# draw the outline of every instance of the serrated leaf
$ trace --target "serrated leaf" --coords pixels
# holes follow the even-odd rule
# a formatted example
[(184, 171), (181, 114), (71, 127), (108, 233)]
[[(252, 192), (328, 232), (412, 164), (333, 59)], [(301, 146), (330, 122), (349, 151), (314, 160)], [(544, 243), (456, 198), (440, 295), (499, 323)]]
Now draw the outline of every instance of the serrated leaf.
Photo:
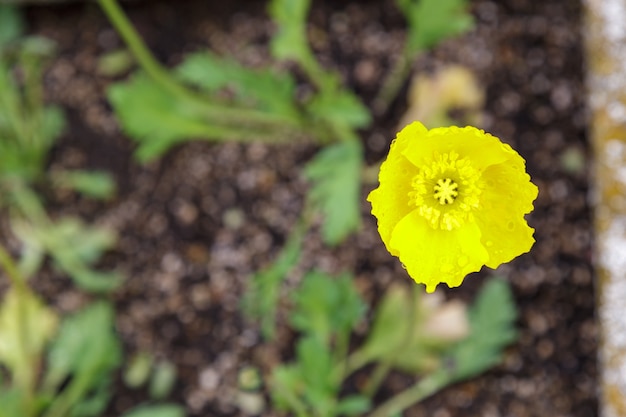
[(322, 226), (322, 236), (325, 243), (332, 246), (339, 244), (351, 233), (357, 230), (360, 226), (360, 178), (362, 166), (362, 149), (360, 143), (355, 140), (350, 140), (331, 145), (320, 151), (307, 165), (304, 172), (305, 176), (313, 183), (309, 196), (313, 205), (325, 217)]
[[(86, 225), (79, 218), (67, 217), (58, 220), (47, 232), (49, 233), (42, 240), (53, 254), (63, 254), (71, 252), (72, 256), (77, 258), (83, 263), (90, 264), (98, 260), (101, 256), (103, 252), (111, 248), (116, 241), (116, 237), (112, 230), (106, 228)], [(61, 251), (62, 246), (66, 247)]]
[(107, 91), (107, 95), (126, 134), (139, 143), (137, 157), (143, 162), (158, 156), (177, 143), (194, 138), (214, 138), (218, 132), (210, 127), (202, 115), (202, 109), (195, 103), (173, 94), (165, 90), (146, 76), (142, 74), (136, 74), (129, 82), (113, 84)]
[(104, 292), (113, 290), (121, 284), (123, 277), (118, 272), (100, 272), (91, 270), (90, 265), (101, 257), (103, 252), (111, 247), (115, 241), (115, 235), (108, 229), (84, 225), (80, 220), (73, 218), (64, 218), (46, 227), (35, 228), (22, 221), (16, 229), (26, 246), (30, 245), (34, 254), (41, 254), (41, 248), (52, 257), (57, 267), (70, 275), (77, 285), (89, 291), (98, 292)]
[(305, 388), (302, 376), (299, 369), (296, 365), (291, 364), (289, 365), (279, 365), (272, 370), (271, 383), (271, 394), (274, 405), (278, 410), (287, 410), (291, 409), (296, 411), (299, 416), (306, 411), (304, 405), (301, 403), (300, 396)]
[(123, 414), (122, 417), (183, 417), (186, 415), (182, 407), (174, 404), (162, 404), (158, 405), (142, 405), (135, 408), (130, 411)]
[[(34, 382), (30, 379), (35, 371), (34, 367), (39, 359), (45, 346), (50, 340), (56, 330), (58, 319), (55, 313), (41, 302), (38, 297), (26, 288), (18, 289), (13, 287), (8, 290), (0, 307), (0, 360), (12, 373), (19, 387), (20, 382), (27, 384)], [(31, 390), (32, 387), (20, 387)], [(23, 377), (26, 381), (21, 381)]]
[(466, 0), (397, 0), (398, 5), (403, 12), (409, 24), (409, 31), (406, 48), (413, 53), (419, 52), (433, 47), (444, 39), (459, 35), (473, 27), (473, 18), (467, 10), (469, 6)]
[(241, 120), (232, 120), (232, 116), (224, 121), (218, 104), (193, 98), (187, 94), (175, 94), (155, 82), (143, 74), (137, 74), (128, 82), (115, 84), (110, 87), (107, 94), (124, 131), (139, 144), (135, 155), (140, 161), (145, 162), (159, 156), (176, 144), (195, 139), (218, 141), (229, 140), (247, 142), (262, 140), (273, 142), (286, 140), (281, 135), (271, 135), (261, 127), (254, 127), (246, 123), (245, 114), (241, 116)]
[(299, 341), (296, 347), (297, 365), (305, 383), (305, 387), (302, 394), (306, 399), (308, 404), (316, 411), (315, 415), (328, 416), (333, 415), (332, 410), (334, 408), (335, 398), (338, 392), (339, 387), (332, 378), (333, 364), (331, 352), (328, 349), (320, 340), (314, 337), (305, 337)]
[(319, 94), (315, 96), (308, 106), (309, 111), (314, 115), (332, 124), (340, 126), (346, 126), (354, 129), (367, 127), (371, 122), (371, 115), (369, 111), (353, 93), (346, 91), (338, 91), (333, 93)]
[[(294, 411), (296, 415), (309, 415), (330, 416), (335, 415), (334, 410), (339, 387), (333, 376), (334, 365), (331, 352), (320, 340), (310, 336), (300, 339), (296, 347), (296, 361), (292, 364), (279, 366), (274, 369), (272, 375), (272, 396), (274, 404), (278, 409)], [(313, 409), (313, 413), (308, 412)]]
[(308, 60), (309, 50), (306, 34), (306, 19), (310, 6), (310, 0), (272, 0), (269, 5), (269, 14), (277, 26), (277, 30), (271, 40), (271, 53), (278, 59), (292, 59), (298, 61)]
[(176, 72), (181, 80), (213, 93), (225, 88), (229, 88), (240, 102), (253, 102), (257, 108), (265, 110), (294, 119), (298, 117), (298, 112), (294, 105), (295, 81), (289, 73), (277, 74), (268, 69), (249, 69), (229, 58), (222, 58), (208, 52), (189, 55), (182, 64), (177, 67)]
[(493, 278), (484, 285), (469, 313), (471, 332), (469, 337), (453, 347), (450, 351), (449, 358), (451, 365), (450, 369), (454, 376), (454, 380), (466, 379), (481, 373), (498, 363), (501, 359), (504, 348), (517, 339), (517, 333), (514, 325), (517, 315), (515, 304), (508, 283), (502, 279)]
[(296, 265), (300, 258), (301, 254), (301, 248), (304, 231), (302, 225), (298, 225), (294, 230), (274, 263), (267, 268), (255, 274), (251, 277), (246, 293), (243, 298), (242, 306), (245, 314), (249, 317), (255, 319), (260, 320), (262, 333), (265, 338), (270, 340), (274, 337), (275, 329), (276, 312), (279, 300), (281, 284), (290, 270)]
[(328, 345), (334, 333), (343, 334), (348, 334), (365, 313), (365, 305), (354, 286), (352, 277), (348, 274), (335, 278), (320, 272), (310, 272), (304, 278), (300, 286), (294, 295), (294, 310), (291, 315), (292, 325), (297, 329), (317, 339), (324, 345)]

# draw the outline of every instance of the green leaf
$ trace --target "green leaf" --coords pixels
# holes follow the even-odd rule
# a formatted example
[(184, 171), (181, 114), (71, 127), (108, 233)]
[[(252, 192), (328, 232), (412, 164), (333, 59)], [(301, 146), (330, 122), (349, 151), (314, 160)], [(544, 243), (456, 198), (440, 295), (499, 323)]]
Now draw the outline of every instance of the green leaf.
[(0, 309), (0, 362), (10, 369), (17, 386), (23, 389), (33, 389), (35, 367), (41, 356), (45, 346), (51, 339), (56, 329), (58, 319), (55, 313), (44, 305), (38, 297), (26, 288), (19, 289), (12, 287), (7, 292)]
[[(22, 56), (22, 62), (24, 62), (24, 57), (28, 57), (28, 59), (37, 58), (50, 58), (56, 53), (57, 45), (53, 40), (42, 36), (32, 35), (22, 39), (20, 43), (20, 53)], [(40, 70), (38, 67), (37, 69), (38, 73)]]
[(154, 367), (154, 371), (150, 381), (149, 390), (150, 397), (153, 399), (163, 399), (170, 394), (176, 382), (177, 374), (177, 369), (175, 365), (168, 361), (163, 361), (157, 363)]
[[(42, 111), (42, 119), (39, 134), (42, 139), (42, 145), (38, 147), (41, 149), (41, 153), (45, 155), (58, 138), (62, 133), (66, 126), (66, 121), (65, 116), (61, 108), (53, 105), (48, 105)], [(43, 170), (43, 166), (39, 168)]]
[(306, 407), (301, 398), (302, 393), (305, 389), (304, 381), (299, 369), (296, 365), (279, 365), (272, 370), (271, 383), (271, 394), (274, 405), (280, 411), (293, 410), (299, 416), (306, 415)]
[(330, 340), (334, 333), (344, 334), (348, 333), (362, 317), (365, 312), (365, 305), (354, 286), (352, 275), (344, 274), (336, 279), (321, 272), (310, 272), (305, 276), (301, 285), (294, 295), (294, 310), (291, 315), (291, 322), (295, 328), (317, 339), (324, 345), (329, 345)]
[(97, 63), (97, 72), (101, 75), (109, 77), (115, 77), (125, 73), (130, 70), (135, 63), (135, 58), (129, 50), (125, 49), (117, 49), (104, 54), (99, 57)]
[(117, 238), (111, 230), (105, 228), (91, 227), (84, 225), (79, 219), (71, 218), (63, 218), (45, 227), (35, 228), (30, 224), (15, 217), (12, 221), (13, 229), (25, 245), (28, 256), (27, 263), (20, 266), (27, 269), (24, 273), (30, 273), (34, 272), (33, 268), (40, 264), (44, 253), (48, 253), (53, 259), (57, 267), (67, 273), (80, 287), (92, 292), (104, 292), (113, 290), (121, 284), (123, 277), (118, 272), (100, 272), (91, 270), (90, 265), (99, 259), (105, 250), (111, 248)]
[(149, 377), (152, 369), (154, 358), (149, 352), (140, 352), (132, 357), (130, 361), (126, 366), (123, 375), (124, 383), (129, 387), (135, 389), (145, 384)]
[(409, 32), (406, 47), (409, 52), (416, 53), (433, 47), (444, 39), (459, 35), (473, 27), (473, 17), (467, 10), (469, 6), (466, 0), (396, 0), (399, 6), (409, 23)]
[(71, 189), (81, 193), (89, 197), (99, 199), (107, 199), (113, 196), (115, 189), (115, 183), (110, 174), (102, 171), (93, 171), (75, 170), (73, 171), (64, 171), (53, 173), (52, 176), (53, 181), (58, 187)]
[(371, 400), (365, 396), (359, 395), (351, 395), (341, 400), (337, 406), (335, 413), (337, 415), (343, 415), (352, 416), (361, 415), (367, 412), (371, 409)]
[(517, 334), (515, 327), (515, 322), (517, 315), (514, 301), (508, 284), (504, 279), (493, 278), (484, 285), (469, 313), (471, 331), (470, 336), (458, 344), (451, 348), (449, 355), (450, 371), (453, 375), (455, 380), (467, 379), (481, 373), (500, 362), (504, 348), (516, 340)]
[(277, 30), (271, 41), (271, 53), (278, 59), (292, 59), (298, 61), (306, 61), (309, 57), (310, 53), (306, 35), (306, 19), (310, 6), (310, 0), (272, 0), (269, 5), (269, 14), (277, 26)]
[(294, 119), (298, 119), (298, 111), (295, 106), (295, 82), (290, 73), (277, 74), (268, 69), (248, 69), (230, 58), (221, 58), (209, 52), (204, 52), (189, 55), (182, 64), (177, 67), (176, 72), (183, 81), (199, 87), (209, 92), (214, 93), (225, 88), (230, 89), (235, 95), (239, 102), (249, 105)]
[(319, 94), (315, 96), (308, 106), (309, 111), (314, 115), (334, 125), (345, 126), (352, 128), (364, 128), (370, 125), (371, 121), (371, 115), (368, 110), (354, 94), (348, 91), (338, 91), (331, 93)]
[(183, 417), (186, 415), (182, 407), (174, 404), (163, 404), (159, 405), (142, 405), (135, 408), (130, 411), (123, 414), (122, 417)]
[[(110, 393), (109, 384), (113, 372), (121, 363), (121, 348), (119, 340), (113, 330), (113, 310), (109, 303), (97, 302), (68, 317), (63, 321), (58, 335), (49, 351), (47, 373), (43, 384), (48, 390), (62, 390), (50, 406), (50, 414), (63, 415), (67, 414), (78, 417), (95, 416), (105, 407)], [(61, 385), (69, 378), (69, 384), (61, 389)]]
[[(59, 246), (72, 242), (72, 246), (68, 251), (85, 263), (92, 263), (99, 259), (104, 251), (112, 247), (117, 239), (115, 235), (109, 228), (89, 226), (83, 223), (79, 218), (67, 217), (58, 220), (51, 229), (49, 235), (44, 240), (47, 244), (48, 248)], [(65, 253), (65, 251), (61, 252), (59, 248), (52, 253)]]
[(129, 82), (112, 84), (107, 93), (108, 97), (123, 128), (124, 132), (139, 143), (137, 154), (138, 159), (144, 162), (160, 155), (176, 144), (192, 138), (213, 138), (220, 135), (208, 125), (202, 114), (202, 109), (195, 103), (173, 94), (165, 90), (146, 76), (142, 74), (136, 74)]
[(25, 31), (24, 27), (25, 27), (24, 21), (20, 12), (17, 6), (5, 4), (0, 4), (0, 50), (6, 45), (22, 36)]
[(322, 226), (322, 236), (325, 243), (332, 246), (339, 244), (351, 233), (357, 230), (360, 226), (360, 183), (362, 164), (362, 151), (361, 144), (356, 140), (350, 140), (331, 145), (322, 150), (307, 164), (304, 174), (313, 184), (309, 195), (315, 209), (322, 213), (324, 217), (324, 222)]
[(316, 411), (315, 415), (328, 416), (334, 415), (332, 411), (335, 405), (335, 399), (338, 393), (339, 386), (332, 378), (334, 364), (333, 364), (331, 352), (328, 349), (320, 340), (314, 337), (305, 337), (299, 341), (296, 347), (297, 363), (300, 375), (302, 375), (305, 386), (303, 393), (302, 393), (308, 404)]
[(24, 408), (25, 400), (24, 402), (23, 393), (16, 387), (12, 387), (4, 390), (0, 384), (0, 404), (2, 405), (0, 408), (0, 417), (7, 417), (26, 416), (27, 412)]
[(362, 350), (369, 360), (376, 360), (389, 359), (389, 356), (401, 349), (402, 345), (406, 340), (406, 335), (410, 330), (410, 326), (414, 325), (417, 318), (408, 316), (410, 309), (409, 293), (405, 287), (397, 286), (391, 286), (385, 293), (377, 308), (371, 330), (365, 343)]
[(87, 395), (72, 404), (71, 417), (100, 417), (111, 399), (112, 395), (111, 385), (112, 379), (111, 375), (108, 375), (94, 382)]
[(263, 336), (270, 341), (275, 336), (275, 322), (276, 312), (279, 301), (281, 284), (290, 270), (296, 265), (300, 258), (301, 252), (302, 241), (304, 234), (304, 228), (301, 223), (293, 231), (278, 257), (276, 261), (268, 268), (257, 273), (251, 277), (247, 290), (243, 298), (242, 305), (243, 311), (249, 318), (261, 320), (261, 329)]
[(69, 316), (63, 321), (58, 335), (49, 351), (49, 376), (53, 381), (62, 382), (69, 374), (88, 374), (93, 373), (92, 380), (96, 379), (96, 373), (98, 377), (121, 365), (121, 346), (114, 331), (113, 312), (111, 305), (102, 301), (88, 306), (82, 310)]

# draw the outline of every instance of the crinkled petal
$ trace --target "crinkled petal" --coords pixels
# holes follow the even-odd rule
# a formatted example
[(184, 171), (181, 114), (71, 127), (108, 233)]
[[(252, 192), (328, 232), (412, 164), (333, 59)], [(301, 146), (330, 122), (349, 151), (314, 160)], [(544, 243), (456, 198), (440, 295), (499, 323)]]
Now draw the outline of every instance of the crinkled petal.
[(516, 152), (507, 144), (502, 143), (498, 138), (472, 126), (461, 127), (447, 127), (435, 128), (425, 132), (419, 132), (420, 137), (416, 137), (415, 129), (410, 130), (404, 129), (398, 134), (398, 138), (406, 136), (412, 136), (413, 140), (404, 139), (409, 143), (403, 154), (416, 166), (428, 165), (438, 155), (452, 151), (458, 154), (460, 158), (465, 158), (471, 161), (473, 167), (480, 171), (492, 165), (501, 163), (509, 159)]
[(486, 184), (481, 197), (481, 209), (475, 213), (475, 219), (482, 232), (482, 243), (489, 252), (489, 259), (486, 265), (491, 268), (496, 268), (501, 264), (510, 261), (520, 255), (529, 251), (535, 241), (533, 237), (534, 229), (528, 226), (523, 215), (533, 210), (533, 202), (538, 194), (538, 188), (530, 181), (530, 177), (525, 171), (524, 161), (517, 153), (515, 157), (503, 163), (489, 167), (483, 174)]
[(432, 228), (417, 211), (412, 211), (398, 222), (392, 233), (389, 245), (397, 254), (410, 276), (417, 282), (425, 284), (427, 292), (433, 292), (439, 283), (445, 283), (450, 287), (455, 287), (461, 284), (466, 275), (480, 270), (489, 257), (488, 253), (481, 243), (481, 231), (475, 223), (469, 222), (459, 228), (449, 231)]
[(405, 128), (412, 131), (413, 135), (400, 135), (392, 142), (387, 159), (381, 165), (379, 176), (380, 186), (369, 194), (367, 199), (372, 205), (372, 214), (377, 218), (379, 232), (388, 251), (395, 256), (399, 255), (389, 245), (392, 231), (398, 222), (414, 208), (409, 205), (409, 193), (411, 189), (411, 182), (413, 177), (417, 172), (417, 168), (412, 164), (402, 154), (413, 137), (426, 133), (426, 128), (419, 123)]

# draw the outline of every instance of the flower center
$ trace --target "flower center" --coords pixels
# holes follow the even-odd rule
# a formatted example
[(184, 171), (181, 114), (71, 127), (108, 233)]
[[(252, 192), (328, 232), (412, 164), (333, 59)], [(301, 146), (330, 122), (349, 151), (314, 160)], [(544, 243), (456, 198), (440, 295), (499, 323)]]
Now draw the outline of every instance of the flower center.
[(453, 203), (458, 195), (458, 184), (453, 180), (449, 178), (443, 179), (439, 178), (434, 186), (434, 198), (439, 201), (440, 204), (444, 205)]
[(415, 206), (419, 214), (435, 229), (452, 230), (462, 226), (465, 222), (473, 220), (473, 211), (479, 207), (481, 191), (484, 187), (480, 172), (471, 165), (470, 161), (460, 157), (455, 151), (446, 153), (434, 156), (430, 164), (425, 164), (412, 179), (412, 189), (409, 193), (410, 204)]

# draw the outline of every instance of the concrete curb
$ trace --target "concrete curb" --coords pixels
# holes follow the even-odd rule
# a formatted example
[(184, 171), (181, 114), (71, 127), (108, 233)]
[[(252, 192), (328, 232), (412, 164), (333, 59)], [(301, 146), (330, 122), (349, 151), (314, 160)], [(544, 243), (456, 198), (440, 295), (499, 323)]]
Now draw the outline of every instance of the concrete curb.
[(626, 417), (626, 23), (626, 0), (584, 0), (586, 21), (583, 25), (586, 45), (587, 78), (590, 112), (590, 135), (595, 155), (595, 162), (592, 195), (595, 211), (597, 288), (597, 304), (601, 338), (599, 348), (600, 374), (600, 417)]

